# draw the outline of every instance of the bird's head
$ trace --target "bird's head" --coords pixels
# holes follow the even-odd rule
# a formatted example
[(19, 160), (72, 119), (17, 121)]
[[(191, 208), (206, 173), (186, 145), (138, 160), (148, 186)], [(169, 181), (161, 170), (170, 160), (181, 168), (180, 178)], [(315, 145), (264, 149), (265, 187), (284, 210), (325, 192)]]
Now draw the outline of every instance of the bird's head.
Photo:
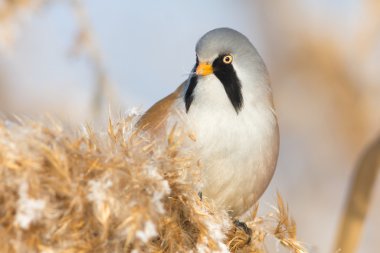
[(248, 39), (241, 33), (229, 28), (219, 28), (210, 31), (200, 38), (196, 46), (196, 63), (190, 76), (185, 91), (185, 97), (186, 111), (189, 110), (194, 98), (194, 92), (199, 81), (212, 77), (216, 77), (224, 88), (227, 96), (237, 114), (243, 109), (246, 93), (250, 93), (254, 92), (255, 86), (262, 86), (269, 87), (269, 85), (266, 68), (261, 58), (255, 48)]

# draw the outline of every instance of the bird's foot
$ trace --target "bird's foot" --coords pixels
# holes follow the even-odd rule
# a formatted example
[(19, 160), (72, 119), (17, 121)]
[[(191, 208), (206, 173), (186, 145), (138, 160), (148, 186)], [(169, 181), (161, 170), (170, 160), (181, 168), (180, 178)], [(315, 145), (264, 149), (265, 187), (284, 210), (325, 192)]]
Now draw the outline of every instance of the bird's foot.
[(202, 192), (198, 192), (198, 195), (201, 201), (203, 200), (203, 196)]
[(248, 238), (247, 245), (251, 240), (252, 232), (251, 228), (249, 228), (245, 222), (242, 222), (236, 219), (235, 221), (234, 219), (234, 224), (238, 229), (242, 230), (247, 234)]

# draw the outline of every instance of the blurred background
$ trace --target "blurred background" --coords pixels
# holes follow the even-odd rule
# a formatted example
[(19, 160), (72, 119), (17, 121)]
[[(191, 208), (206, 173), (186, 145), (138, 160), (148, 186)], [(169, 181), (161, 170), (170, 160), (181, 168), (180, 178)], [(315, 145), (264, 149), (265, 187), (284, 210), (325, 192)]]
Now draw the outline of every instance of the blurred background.
[[(298, 236), (312, 252), (331, 252), (350, 181), (356, 162), (365, 148), (380, 132), (380, 2), (376, 0), (318, 0), (276, 1), (272, 0), (260, 1), (239, 0), (179, 1), (63, 0), (0, 0), (0, 112), (34, 115), (49, 113), (75, 124), (86, 122), (105, 122), (110, 107), (113, 113), (123, 113), (134, 106), (144, 111), (156, 101), (171, 92), (185, 79), (195, 60), (194, 48), (197, 41), (205, 32), (218, 27), (231, 27), (247, 35), (264, 58), (270, 73), (280, 123), (281, 139), (280, 159), (275, 177), (261, 202), (262, 207), (269, 207), (275, 203), (275, 194), (278, 190), (290, 206), (290, 210), (298, 225)], [(378, 181), (358, 252), (375, 252), (380, 246), (378, 238), (380, 223), (380, 186)]]

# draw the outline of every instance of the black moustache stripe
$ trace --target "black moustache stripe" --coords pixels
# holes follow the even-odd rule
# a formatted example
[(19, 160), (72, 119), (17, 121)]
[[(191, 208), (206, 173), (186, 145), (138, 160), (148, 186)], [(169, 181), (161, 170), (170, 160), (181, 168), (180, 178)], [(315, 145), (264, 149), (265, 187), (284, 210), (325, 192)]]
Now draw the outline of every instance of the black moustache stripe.
[(241, 84), (234, 69), (232, 64), (224, 64), (221, 57), (217, 58), (213, 64), (214, 72), (215, 76), (220, 80), (223, 85), (227, 95), (232, 105), (238, 114), (242, 108), (243, 104), (243, 98), (241, 88)]
[(191, 77), (190, 77), (187, 89), (185, 95), (185, 101), (186, 113), (187, 113), (190, 107), (194, 97), (193, 93), (198, 81), (198, 78), (195, 72), (198, 65), (198, 59), (197, 62), (193, 69), (191, 73)]

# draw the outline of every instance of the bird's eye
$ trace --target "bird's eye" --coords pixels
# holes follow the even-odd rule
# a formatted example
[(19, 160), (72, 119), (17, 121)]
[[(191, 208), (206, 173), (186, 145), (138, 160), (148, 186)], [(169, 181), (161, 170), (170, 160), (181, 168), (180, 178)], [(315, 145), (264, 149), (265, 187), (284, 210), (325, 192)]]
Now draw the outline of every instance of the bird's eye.
[(233, 57), (230, 55), (225, 55), (223, 58), (223, 62), (226, 64), (231, 64), (233, 60)]

